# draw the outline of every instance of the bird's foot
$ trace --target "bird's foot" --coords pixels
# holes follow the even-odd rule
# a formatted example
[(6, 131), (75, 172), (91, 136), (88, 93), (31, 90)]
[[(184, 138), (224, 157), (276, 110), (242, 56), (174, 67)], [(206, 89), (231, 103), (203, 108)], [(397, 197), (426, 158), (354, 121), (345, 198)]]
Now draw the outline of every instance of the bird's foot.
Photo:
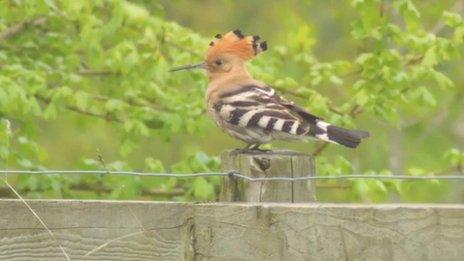
[(258, 152), (267, 153), (273, 151), (269, 149), (254, 148), (249, 150), (253, 152)]
[(248, 144), (245, 148), (239, 149), (237, 150), (241, 153), (255, 153), (259, 152), (264, 153), (271, 152), (271, 150), (267, 149), (261, 149), (258, 147), (262, 144)]
[(246, 153), (251, 151), (251, 150), (248, 146), (244, 148), (238, 148), (233, 151), (234, 153), (238, 153), (238, 154), (242, 153)]
[(253, 147), (249, 150), (256, 152), (262, 152), (267, 153), (265, 152), (269, 152), (272, 150), (264, 149), (259, 148), (259, 144), (258, 146)]

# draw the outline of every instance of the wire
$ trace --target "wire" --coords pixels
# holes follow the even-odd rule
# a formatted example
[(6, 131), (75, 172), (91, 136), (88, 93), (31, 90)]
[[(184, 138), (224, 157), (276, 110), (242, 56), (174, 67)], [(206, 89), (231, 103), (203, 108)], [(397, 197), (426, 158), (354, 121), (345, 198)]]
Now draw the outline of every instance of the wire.
[(200, 177), (223, 176), (227, 176), (229, 173), (196, 173), (190, 174), (168, 173), (151, 173), (128, 171), (122, 171), (100, 170), (0, 170), (0, 174), (107, 174), (112, 175), (135, 176), (163, 177), (191, 178)]
[(382, 180), (380, 179), (389, 180), (460, 180), (464, 181), (464, 176), (455, 175), (437, 176), (417, 176), (395, 175), (390, 176), (382, 175), (370, 175), (356, 174), (350, 175), (328, 176), (315, 176), (293, 177), (260, 177), (256, 178), (248, 177), (234, 172), (233, 176), (241, 178), (250, 181), (293, 181), (324, 180), (359, 179), (373, 179)]
[(119, 175), (128, 176), (134, 176), (178, 178), (212, 177), (217, 176), (243, 179), (251, 182), (270, 181), (292, 181), (327, 180), (341, 180), (364, 179), (387, 180), (453, 180), (464, 181), (464, 175), (420, 176), (396, 175), (366, 175), (360, 174), (331, 176), (314, 176), (292, 177), (249, 177), (241, 174), (235, 171), (212, 173), (194, 173), (190, 174), (170, 173), (152, 173), (128, 171), (95, 170), (94, 170), (0, 170), (0, 174), (5, 174), (9, 175), (14, 174), (18, 175), (31, 174), (39, 175), (60, 174), (72, 175), (87, 174)]

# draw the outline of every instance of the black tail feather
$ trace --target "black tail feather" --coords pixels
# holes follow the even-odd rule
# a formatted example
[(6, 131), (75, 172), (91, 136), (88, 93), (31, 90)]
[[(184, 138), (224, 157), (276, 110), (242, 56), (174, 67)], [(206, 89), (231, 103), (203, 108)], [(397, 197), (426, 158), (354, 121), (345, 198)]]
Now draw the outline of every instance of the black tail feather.
[(345, 146), (351, 148), (355, 148), (361, 143), (362, 139), (369, 137), (369, 132), (364, 131), (360, 130), (349, 130), (344, 128), (338, 127), (332, 125), (328, 125), (330, 126), (327, 126), (327, 135), (329, 140)]

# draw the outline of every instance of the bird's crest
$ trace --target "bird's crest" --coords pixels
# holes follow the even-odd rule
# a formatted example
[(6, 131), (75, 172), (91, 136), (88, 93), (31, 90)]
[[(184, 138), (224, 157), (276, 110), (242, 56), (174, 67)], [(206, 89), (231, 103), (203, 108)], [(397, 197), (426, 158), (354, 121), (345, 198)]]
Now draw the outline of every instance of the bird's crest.
[(252, 36), (244, 36), (239, 29), (226, 33), (225, 35), (217, 34), (214, 39), (210, 42), (210, 46), (206, 53), (206, 61), (213, 57), (226, 53), (232, 54), (237, 56), (244, 60), (250, 60), (258, 54), (268, 49), (266, 41), (261, 41), (260, 37), (256, 35)]

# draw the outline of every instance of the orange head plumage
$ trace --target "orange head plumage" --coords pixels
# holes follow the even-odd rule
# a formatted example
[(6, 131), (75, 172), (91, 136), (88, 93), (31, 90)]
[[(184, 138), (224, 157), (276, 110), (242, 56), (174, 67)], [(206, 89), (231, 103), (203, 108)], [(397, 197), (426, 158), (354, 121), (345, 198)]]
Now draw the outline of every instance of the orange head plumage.
[(233, 55), (243, 60), (249, 60), (267, 49), (267, 43), (264, 41), (260, 43), (260, 37), (256, 35), (254, 36), (244, 36), (239, 29), (229, 32), (223, 36), (221, 34), (217, 34), (214, 39), (210, 42), (210, 46), (207, 51), (205, 57), (206, 61), (212, 60), (217, 57), (223, 54), (228, 54)]
[(200, 68), (205, 68), (210, 76), (213, 74), (220, 74), (243, 69), (244, 62), (253, 58), (258, 54), (268, 49), (266, 41), (260, 41), (260, 37), (256, 35), (254, 36), (244, 36), (239, 29), (226, 33), (225, 35), (217, 34), (211, 42), (209, 47), (206, 52), (205, 57), (205, 62), (198, 64), (179, 67), (170, 71), (176, 71), (185, 69)]

